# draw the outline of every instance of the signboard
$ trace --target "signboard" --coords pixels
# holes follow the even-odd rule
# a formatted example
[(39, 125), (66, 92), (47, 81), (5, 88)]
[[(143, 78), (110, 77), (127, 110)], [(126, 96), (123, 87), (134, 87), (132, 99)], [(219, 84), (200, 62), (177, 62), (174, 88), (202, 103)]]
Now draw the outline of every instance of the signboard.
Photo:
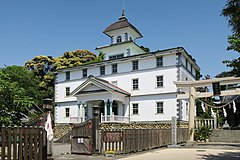
[(172, 145), (177, 145), (177, 121), (176, 117), (173, 116), (172, 119)]
[(121, 131), (107, 131), (103, 133), (103, 141), (106, 142), (119, 142), (123, 141), (123, 132)]
[(220, 82), (214, 82), (213, 84), (212, 82), (213, 94), (215, 96), (219, 96), (221, 93)]

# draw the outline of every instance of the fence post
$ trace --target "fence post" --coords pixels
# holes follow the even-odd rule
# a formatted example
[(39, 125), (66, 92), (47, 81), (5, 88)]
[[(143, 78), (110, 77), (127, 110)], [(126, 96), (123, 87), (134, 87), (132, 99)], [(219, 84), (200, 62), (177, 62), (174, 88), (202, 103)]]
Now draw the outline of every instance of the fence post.
[(93, 148), (92, 153), (94, 153), (94, 154), (99, 152), (99, 145), (98, 140), (99, 136), (98, 138), (99, 134), (99, 106), (94, 106), (92, 107), (93, 111), (93, 115), (92, 124), (93, 125), (92, 130), (92, 142)]
[(213, 129), (217, 129), (217, 118), (218, 117), (214, 116), (214, 125)]

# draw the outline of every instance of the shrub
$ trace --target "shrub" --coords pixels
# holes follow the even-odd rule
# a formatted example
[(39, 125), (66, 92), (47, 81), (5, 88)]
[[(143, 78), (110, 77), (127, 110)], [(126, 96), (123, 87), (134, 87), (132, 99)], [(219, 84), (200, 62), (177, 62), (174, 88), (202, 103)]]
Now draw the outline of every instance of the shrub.
[(195, 130), (195, 136), (194, 134), (195, 140), (199, 141), (203, 141), (204, 139), (204, 141), (209, 138), (211, 131), (209, 127), (205, 126), (204, 126), (200, 128)]

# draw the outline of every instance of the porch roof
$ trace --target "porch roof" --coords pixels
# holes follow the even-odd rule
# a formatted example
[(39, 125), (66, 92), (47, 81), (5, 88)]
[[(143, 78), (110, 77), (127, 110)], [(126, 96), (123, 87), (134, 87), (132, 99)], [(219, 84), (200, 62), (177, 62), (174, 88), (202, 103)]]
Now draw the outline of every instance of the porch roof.
[[(92, 84), (100, 88), (102, 89), (100, 90), (94, 90), (89, 92), (93, 92), (104, 91), (113, 92), (117, 92), (127, 96), (128, 96), (132, 95), (128, 92), (114, 85), (103, 79), (95, 77), (91, 75), (87, 78), (87, 80), (85, 81), (73, 91), (70, 94), (70, 96), (75, 96), (82, 93), (83, 89), (89, 85), (90, 84)], [(85, 90), (84, 92), (86, 92)]]

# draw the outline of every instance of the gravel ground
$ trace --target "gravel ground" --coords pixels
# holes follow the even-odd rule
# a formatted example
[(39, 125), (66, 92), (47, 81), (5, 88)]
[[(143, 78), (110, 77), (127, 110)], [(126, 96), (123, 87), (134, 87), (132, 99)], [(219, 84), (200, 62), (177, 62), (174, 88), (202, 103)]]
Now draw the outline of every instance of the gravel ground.
[(66, 144), (68, 143), (64, 144), (58, 143), (54, 143), (53, 150), (53, 156), (59, 156), (64, 155), (68, 153), (68, 155), (71, 151), (70, 152), (71, 146), (71, 144)]

